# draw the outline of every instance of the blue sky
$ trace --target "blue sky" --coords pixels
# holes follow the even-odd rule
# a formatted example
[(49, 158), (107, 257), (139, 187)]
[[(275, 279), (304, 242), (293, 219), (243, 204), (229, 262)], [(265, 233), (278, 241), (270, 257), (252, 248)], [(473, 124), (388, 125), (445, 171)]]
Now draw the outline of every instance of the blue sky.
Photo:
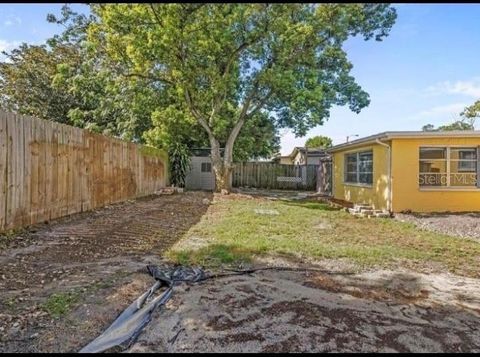
[[(359, 114), (351, 113), (348, 108), (333, 107), (330, 118), (324, 125), (310, 130), (306, 137), (297, 138), (287, 131), (282, 131), (282, 154), (290, 153), (294, 146), (302, 146), (308, 136), (323, 135), (331, 137), (335, 144), (344, 142), (347, 135), (357, 134), (361, 137), (388, 130), (420, 130), (422, 126), (428, 123), (439, 125), (454, 121), (463, 108), (480, 98), (480, 4), (404, 4), (395, 6), (398, 11), (398, 17), (390, 35), (382, 42), (368, 41), (358, 38), (348, 40), (344, 46), (354, 67), (352, 71), (359, 84), (370, 94), (371, 104)], [(22, 42), (41, 44), (47, 38), (63, 30), (59, 26), (46, 22), (46, 14), (51, 13), (60, 14), (61, 4), (0, 4), (0, 50), (10, 50)], [(86, 5), (74, 4), (73, 9), (84, 11), (88, 9)]]

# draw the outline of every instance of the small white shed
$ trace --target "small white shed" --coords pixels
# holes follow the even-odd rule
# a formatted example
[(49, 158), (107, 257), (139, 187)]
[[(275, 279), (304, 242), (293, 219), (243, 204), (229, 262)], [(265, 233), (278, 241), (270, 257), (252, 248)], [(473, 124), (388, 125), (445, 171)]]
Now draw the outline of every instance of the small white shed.
[(213, 173), (212, 162), (210, 155), (210, 149), (206, 148), (204, 149), (192, 149), (192, 154), (190, 164), (190, 169), (187, 173), (185, 180), (185, 188), (189, 190), (206, 190), (213, 191), (215, 188), (215, 178)]

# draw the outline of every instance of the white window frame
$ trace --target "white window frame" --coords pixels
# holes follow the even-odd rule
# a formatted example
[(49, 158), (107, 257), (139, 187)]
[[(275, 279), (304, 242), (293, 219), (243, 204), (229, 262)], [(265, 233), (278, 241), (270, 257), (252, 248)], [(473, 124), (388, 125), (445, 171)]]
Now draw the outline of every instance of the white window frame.
[[(373, 187), (373, 149), (368, 149), (370, 150), (365, 150), (353, 152), (349, 152), (344, 154), (344, 168), (343, 183), (347, 185), (352, 185), (369, 187)], [(370, 174), (372, 178), (372, 183), (364, 183), (360, 182), (360, 172), (359, 168), (360, 164), (360, 155), (365, 153), (371, 153), (372, 157), (371, 161), (372, 165), (372, 172), (362, 172), (362, 174)], [(346, 157), (350, 155), (356, 155), (356, 181), (347, 181), (347, 175), (348, 173), (347, 168), (348, 162)]]
[[(446, 172), (444, 173), (446, 176), (446, 186), (438, 185), (440, 186), (428, 185), (420, 185), (420, 175), (431, 174), (435, 174), (430, 172), (420, 172), (420, 166), (418, 169), (417, 178), (419, 189), (428, 191), (429, 190), (478, 190), (480, 187), (479, 175), (480, 167), (480, 151), (478, 146), (466, 145), (427, 145), (423, 146), (419, 146), (418, 153), (418, 164), (422, 161), (446, 161)], [(476, 149), (476, 159), (477, 165), (475, 173), (476, 177), (477, 185), (459, 186), (451, 186), (451, 172), (450, 167), (451, 161), (472, 161), (474, 160), (451, 159), (451, 149)], [(429, 148), (446, 149), (446, 155), (445, 159), (420, 159), (420, 153), (421, 149), (427, 149)]]

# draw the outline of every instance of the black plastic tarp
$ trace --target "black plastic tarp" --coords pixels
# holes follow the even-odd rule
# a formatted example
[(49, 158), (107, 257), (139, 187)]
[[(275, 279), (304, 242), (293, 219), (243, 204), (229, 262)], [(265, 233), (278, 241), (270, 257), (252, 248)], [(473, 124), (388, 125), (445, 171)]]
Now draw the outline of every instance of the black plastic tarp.
[[(99, 336), (78, 352), (83, 353), (95, 353), (102, 352), (114, 347), (128, 348), (136, 339), (145, 326), (150, 322), (154, 310), (158, 307), (166, 303), (172, 294), (174, 285), (181, 282), (197, 282), (206, 279), (204, 271), (198, 268), (185, 267), (163, 268), (157, 266), (149, 265), (147, 269), (151, 276), (156, 280), (152, 287), (138, 298), (118, 316), (118, 318)], [(164, 286), (165, 290), (158, 296), (154, 297), (155, 293)]]

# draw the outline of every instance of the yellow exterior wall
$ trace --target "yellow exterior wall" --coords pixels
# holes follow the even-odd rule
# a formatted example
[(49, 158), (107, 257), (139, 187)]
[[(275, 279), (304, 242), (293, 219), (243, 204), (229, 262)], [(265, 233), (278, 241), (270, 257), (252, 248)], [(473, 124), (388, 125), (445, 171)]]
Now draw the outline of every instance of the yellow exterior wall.
[[(365, 203), (373, 206), (374, 209), (379, 209), (386, 210), (388, 198), (388, 178), (387, 174), (388, 170), (388, 151), (386, 147), (376, 144), (368, 144), (370, 145), (361, 146), (351, 149), (333, 153), (333, 194), (334, 198), (356, 203)], [(344, 183), (344, 154), (367, 150), (373, 150), (373, 184), (369, 187), (352, 184), (348, 184)]]
[(450, 146), (454, 146), (459, 145), (472, 147), (476, 147), (480, 145), (480, 138), (418, 138), (414, 139), (392, 139), (392, 204), (394, 212), (400, 212), (406, 210), (410, 210), (414, 212), (443, 212), (480, 211), (480, 189), (475, 188), (461, 189), (449, 189), (442, 188), (430, 189), (420, 188), (418, 183), (419, 163), (419, 148), (422, 146)]

